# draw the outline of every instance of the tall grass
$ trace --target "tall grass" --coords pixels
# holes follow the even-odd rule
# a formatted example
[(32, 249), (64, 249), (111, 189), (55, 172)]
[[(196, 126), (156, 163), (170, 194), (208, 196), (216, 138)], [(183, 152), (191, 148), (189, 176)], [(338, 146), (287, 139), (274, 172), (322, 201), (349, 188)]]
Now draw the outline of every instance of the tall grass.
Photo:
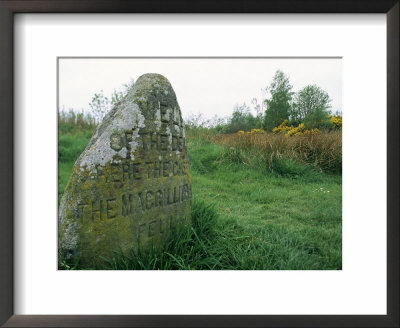
[(90, 113), (76, 112), (72, 110), (67, 111), (61, 110), (58, 113), (58, 123), (59, 135), (64, 135), (66, 134), (71, 135), (82, 134), (87, 137), (91, 137), (95, 130), (97, 125), (94, 117)]
[(329, 172), (340, 173), (342, 166), (342, 138), (341, 131), (335, 131), (333, 132), (327, 132), (314, 135), (304, 135), (289, 137), (279, 134), (266, 133), (260, 134), (228, 134), (205, 136), (211, 141), (227, 147), (227, 156), (236, 161), (250, 165), (264, 165), (272, 171), (279, 171), (283, 166), (288, 165), (305, 164), (322, 171)]
[[(213, 131), (205, 131), (201, 128), (187, 130), (187, 145), (193, 181), (192, 225), (172, 232), (166, 239), (161, 249), (133, 250), (124, 253), (116, 250), (111, 258), (104, 259), (104, 266), (100, 269), (139, 270), (161, 269), (166, 270), (190, 269), (201, 270), (217, 269), (228, 270), (279, 270), (342, 269), (341, 211), (341, 176), (337, 174), (325, 174), (312, 169), (321, 167), (324, 158), (321, 154), (332, 152), (332, 158), (339, 156), (335, 151), (341, 150), (341, 135), (319, 134), (314, 139), (303, 137), (289, 137), (270, 135), (218, 135)], [(76, 119), (72, 124), (61, 120), (59, 124), (59, 197), (61, 197), (75, 161), (88, 142), (96, 126), (88, 124), (87, 128), (80, 127)], [(83, 267), (77, 262), (71, 262), (63, 258), (61, 249), (59, 259), (59, 269), (93, 269)], [(310, 153), (306, 159), (296, 152), (301, 152), (301, 147), (308, 147)], [(312, 156), (316, 157), (318, 165), (311, 161)], [(259, 167), (268, 168), (267, 172)]]
[(306, 229), (278, 224), (261, 225), (255, 229), (240, 222), (236, 219), (222, 220), (217, 213), (215, 204), (207, 204), (203, 201), (194, 200), (192, 211), (192, 224), (184, 228), (173, 230), (165, 239), (160, 248), (132, 249), (126, 252), (114, 251), (114, 255), (109, 258), (103, 258), (103, 263), (101, 267), (95, 268), (81, 266), (79, 260), (72, 262), (62, 257), (62, 249), (59, 253), (59, 270), (89, 270), (93, 269), (114, 270), (257, 270), (288, 270), (341, 269), (341, 252), (331, 248), (333, 244), (340, 245), (340, 234), (329, 232), (329, 239), (322, 243), (318, 238), (319, 228)]

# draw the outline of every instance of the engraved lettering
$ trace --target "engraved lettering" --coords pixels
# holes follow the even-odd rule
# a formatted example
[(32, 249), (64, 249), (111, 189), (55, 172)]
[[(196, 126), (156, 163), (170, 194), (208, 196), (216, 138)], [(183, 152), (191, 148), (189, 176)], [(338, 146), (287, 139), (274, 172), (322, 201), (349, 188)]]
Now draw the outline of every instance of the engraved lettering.
[(153, 193), (150, 191), (149, 190), (146, 194), (146, 209), (150, 209), (154, 206), (153, 197)]
[(168, 204), (174, 204), (173, 195), (174, 194), (170, 193), (170, 188), (168, 188)]
[(122, 216), (129, 216), (133, 211), (133, 195), (131, 194), (123, 194), (122, 197)]
[(168, 144), (169, 140), (168, 142), (169, 135), (167, 134), (161, 134), (160, 137), (160, 148), (163, 152), (164, 151), (168, 150)]
[(133, 140), (132, 138), (133, 132), (131, 131), (126, 131), (125, 134), (126, 146), (128, 149), (128, 144)]
[(122, 165), (119, 163), (111, 163), (111, 181), (114, 182), (120, 182), (123, 178)]
[(169, 123), (170, 119), (170, 111), (168, 107), (167, 103), (163, 102), (160, 102), (161, 120), (162, 122)]
[(147, 168), (147, 177), (150, 178), (156, 178), (162, 175), (160, 173), (161, 167), (160, 162), (146, 162)]
[[(114, 249), (138, 251), (137, 246), (160, 246), (171, 227), (175, 227), (191, 212), (191, 177), (185, 141), (185, 129), (180, 109), (174, 92), (166, 79), (156, 74), (150, 74), (139, 78), (134, 87), (129, 92), (129, 96), (112, 111), (102, 123), (94, 134), (89, 144), (75, 163), (69, 184), (61, 201), (59, 210), (60, 222), (59, 230), (60, 243), (72, 256), (79, 255), (86, 267), (96, 267), (101, 265), (101, 258), (109, 256)], [(70, 227), (75, 225), (76, 238), (71, 239)], [(95, 255), (93, 251), (93, 245), (97, 245)]]
[(179, 139), (178, 137), (173, 135), (172, 138), (172, 151), (176, 151), (178, 148)]
[(155, 233), (156, 221), (152, 221), (149, 223), (148, 236), (150, 237), (154, 236)]
[(173, 117), (174, 115), (173, 120), (174, 124), (178, 125), (180, 124), (180, 120), (179, 109), (178, 111), (175, 107), (174, 109), (174, 113)]
[(142, 132), (140, 134), (142, 143), (142, 147), (145, 152), (147, 152), (149, 149), (149, 145), (148, 138), (149, 140), (148, 133)]
[(143, 224), (139, 224), (138, 229), (138, 238), (139, 240), (141, 236), (144, 232), (145, 234), (146, 227), (146, 223), (141, 223)]
[(131, 165), (132, 167), (133, 175), (136, 180), (140, 180), (142, 178), (141, 173), (140, 163), (132, 163)]
[(151, 149), (153, 150), (157, 150), (158, 151), (160, 150), (160, 146), (159, 135), (156, 133), (152, 134), (150, 136)]
[(132, 174), (131, 167), (129, 164), (130, 163), (124, 163), (122, 166), (123, 177), (123, 181), (130, 180), (132, 178)]
[(179, 162), (175, 161), (173, 163), (173, 174), (174, 176), (179, 175), (180, 171), (179, 173), (180, 169), (179, 171), (180, 167)]
[(106, 200), (107, 208), (107, 218), (115, 218), (116, 216), (115, 205), (116, 199), (108, 199), (110, 200)]
[(91, 212), (92, 220), (100, 220), (104, 218), (102, 217), (103, 211), (103, 202), (101, 199), (98, 201), (92, 201), (92, 210)]
[(163, 176), (165, 177), (169, 176), (169, 168), (170, 162), (168, 161), (164, 161), (163, 164)]
[(78, 205), (78, 209), (79, 217), (82, 221), (83, 220), (85, 215), (84, 216), (84, 212), (85, 208), (89, 205), (86, 203), (79, 203)]
[(162, 162), (158, 161), (154, 163), (154, 178), (161, 177), (162, 173), (161, 172), (161, 163)]
[(153, 162), (146, 162), (147, 170), (147, 178), (151, 178), (153, 171), (154, 171), (153, 166)]
[(163, 194), (161, 190), (158, 190), (155, 194), (155, 207), (162, 207), (163, 205)]
[(143, 196), (142, 198), (142, 193), (140, 193), (142, 192), (138, 193), (138, 198), (137, 203), (136, 210), (144, 211), (146, 209), (145, 204), (146, 206), (146, 201)]
[(176, 203), (180, 201), (179, 189), (178, 191), (177, 188), (178, 187), (174, 187), (174, 203)]

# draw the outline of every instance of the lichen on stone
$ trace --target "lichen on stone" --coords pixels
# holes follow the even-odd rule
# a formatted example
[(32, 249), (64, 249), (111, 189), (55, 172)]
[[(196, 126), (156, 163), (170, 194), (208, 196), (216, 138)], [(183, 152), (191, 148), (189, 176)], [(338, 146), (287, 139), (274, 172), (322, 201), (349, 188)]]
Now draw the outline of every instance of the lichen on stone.
[(190, 223), (191, 201), (191, 177), (184, 132), (179, 105), (174, 91), (166, 78), (158, 74), (145, 74), (138, 79), (133, 87), (129, 89), (125, 98), (114, 107), (105, 117), (85, 149), (76, 162), (59, 206), (59, 244), (71, 256), (78, 256), (87, 265), (96, 267), (100, 261), (99, 256), (107, 257), (115, 250), (127, 250), (137, 247), (139, 243), (160, 243), (164, 232), (177, 224), (186, 224)]
[(117, 154), (123, 158), (126, 158), (127, 154), (127, 147), (123, 147), (121, 150), (117, 151), (110, 147), (110, 137), (114, 134), (119, 133), (123, 133), (128, 130), (132, 130), (132, 140), (130, 143), (131, 152), (133, 156), (138, 144), (136, 140), (138, 136), (139, 129), (144, 127), (144, 117), (136, 104), (122, 104), (122, 106), (113, 120), (103, 131), (100, 136), (96, 131), (95, 137), (96, 139), (89, 149), (87, 150), (79, 163), (80, 167), (85, 168), (89, 171), (92, 171), (98, 164), (104, 167), (107, 162), (112, 162), (113, 156)]

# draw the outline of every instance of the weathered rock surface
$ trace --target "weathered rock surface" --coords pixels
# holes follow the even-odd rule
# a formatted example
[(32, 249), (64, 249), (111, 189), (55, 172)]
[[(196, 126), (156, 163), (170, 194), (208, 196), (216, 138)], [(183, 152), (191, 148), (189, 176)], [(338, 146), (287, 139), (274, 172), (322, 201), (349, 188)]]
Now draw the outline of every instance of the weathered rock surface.
[(109, 257), (113, 251), (124, 251), (143, 245), (159, 245), (165, 233), (175, 226), (190, 223), (191, 200), (191, 175), (188, 160), (183, 121), (175, 93), (167, 79), (159, 74), (145, 74), (139, 78), (123, 100), (108, 113), (85, 149), (76, 162), (59, 207), (59, 245), (67, 257), (79, 258), (82, 264), (89, 267), (96, 267), (101, 261), (101, 257)]

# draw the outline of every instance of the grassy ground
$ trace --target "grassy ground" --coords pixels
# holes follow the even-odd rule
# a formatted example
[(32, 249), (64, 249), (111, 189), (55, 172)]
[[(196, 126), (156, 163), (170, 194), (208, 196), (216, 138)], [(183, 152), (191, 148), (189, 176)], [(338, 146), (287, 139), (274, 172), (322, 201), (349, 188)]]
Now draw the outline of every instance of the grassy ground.
[[(173, 233), (166, 242), (161, 252), (149, 251), (144, 253), (116, 254), (114, 258), (106, 259), (104, 269), (258, 269), (279, 270), (341, 269), (342, 257), (342, 236), (341, 214), (342, 208), (341, 175), (322, 173), (304, 164), (283, 159), (277, 162), (274, 170), (259, 164), (251, 165), (236, 157), (232, 149), (200, 138), (188, 138), (188, 148), (193, 180), (193, 196), (192, 227)], [(64, 133), (60, 130), (59, 145), (59, 198), (62, 195), (74, 162), (86, 145), (90, 137), (90, 133)], [(77, 264), (62, 261), (60, 266), (67, 269), (80, 268)]]

